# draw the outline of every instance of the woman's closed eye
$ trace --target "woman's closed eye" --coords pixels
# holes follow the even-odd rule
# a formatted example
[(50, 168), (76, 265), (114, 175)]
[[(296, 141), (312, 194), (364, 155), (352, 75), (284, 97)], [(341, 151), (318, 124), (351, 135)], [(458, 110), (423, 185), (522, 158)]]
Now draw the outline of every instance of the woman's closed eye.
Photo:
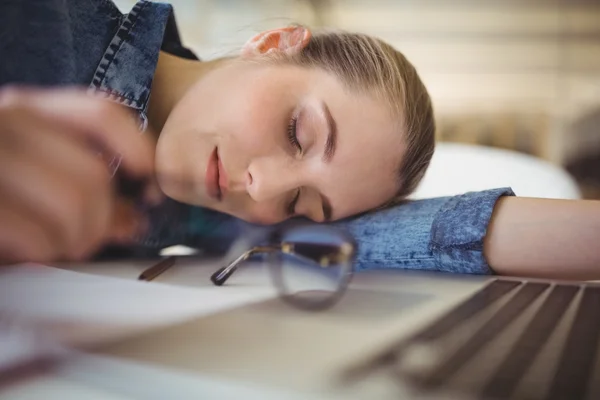
[(297, 154), (301, 155), (303, 150), (297, 136), (297, 123), (298, 119), (297, 117), (293, 117), (288, 124), (287, 133), (288, 140), (297, 152)]
[[(292, 146), (297, 155), (302, 155), (303, 149), (298, 139), (297, 134), (297, 127), (298, 117), (292, 117), (288, 125), (287, 132), (287, 136), (288, 140)], [(292, 199), (288, 204), (286, 211), (286, 215), (290, 217), (296, 215), (295, 209), (299, 199), (301, 191), (300, 188), (297, 188)]]

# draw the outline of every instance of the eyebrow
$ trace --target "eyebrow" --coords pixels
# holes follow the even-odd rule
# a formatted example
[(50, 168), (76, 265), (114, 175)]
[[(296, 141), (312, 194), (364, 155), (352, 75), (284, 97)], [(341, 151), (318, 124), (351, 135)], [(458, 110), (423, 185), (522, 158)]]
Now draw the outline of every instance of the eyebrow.
[(328, 132), (325, 147), (323, 156), (323, 160), (325, 163), (329, 163), (333, 157), (335, 153), (337, 142), (337, 129), (335, 121), (332, 116), (329, 109), (325, 103), (323, 103), (323, 109), (327, 123), (328, 128)]

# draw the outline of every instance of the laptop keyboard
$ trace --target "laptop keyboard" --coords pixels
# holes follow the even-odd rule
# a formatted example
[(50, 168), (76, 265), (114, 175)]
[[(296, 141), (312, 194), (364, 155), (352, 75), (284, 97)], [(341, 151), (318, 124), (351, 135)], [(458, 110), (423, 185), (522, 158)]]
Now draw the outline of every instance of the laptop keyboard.
[(379, 357), (379, 366), (376, 361), (370, 366), (379, 368), (383, 365), (395, 378), (410, 384), (419, 391), (442, 391), (447, 390), (469, 394), (471, 398), (492, 399), (532, 399), (555, 400), (600, 399), (600, 358), (598, 352), (600, 333), (600, 286), (592, 284), (572, 284), (496, 279), (422, 330), (391, 348)]

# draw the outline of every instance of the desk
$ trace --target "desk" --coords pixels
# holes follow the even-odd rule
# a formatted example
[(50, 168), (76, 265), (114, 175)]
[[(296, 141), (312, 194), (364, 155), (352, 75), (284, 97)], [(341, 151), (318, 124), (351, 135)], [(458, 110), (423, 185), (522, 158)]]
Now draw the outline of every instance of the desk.
[[(4, 388), (0, 395), (2, 399), (31, 399), (44, 392), (43, 398), (72, 398), (72, 389), (78, 399), (113, 398), (155, 399), (174, 398), (241, 398), (269, 399), (295, 398), (285, 391), (297, 390), (300, 398), (323, 399), (367, 399), (373, 397), (373, 390), (388, 390), (387, 397), (381, 395), (374, 398), (390, 398), (389, 386), (332, 387), (338, 374), (345, 368), (426, 322), (426, 318), (480, 287), (483, 278), (443, 275), (444, 286), (431, 287), (433, 277), (406, 273), (361, 274), (352, 284), (354, 290), (346, 294), (339, 306), (327, 313), (305, 313), (273, 300), (275, 293), (266, 271), (258, 264), (244, 266), (225, 287), (215, 287), (207, 280), (219, 263), (208, 263), (204, 265), (183, 264), (163, 275), (157, 283), (138, 282), (133, 279), (147, 265), (121, 265), (115, 264), (71, 266), (73, 270), (100, 273), (105, 276), (95, 276), (56, 269), (29, 269), (12, 281), (6, 277), (10, 270), (0, 276), (0, 304), (19, 308), (19, 312), (39, 317), (53, 313), (71, 321), (83, 318), (103, 340), (114, 333), (133, 337), (103, 346), (99, 354), (77, 354), (62, 366)], [(57, 332), (76, 344), (85, 343), (91, 332), (76, 325), (67, 325)], [(132, 328), (168, 322), (176, 324), (185, 322), (176, 329), (162, 329), (146, 334)], [(119, 285), (136, 292), (134, 297), (119, 295)], [(25, 289), (40, 295), (31, 300), (21, 294)], [(383, 289), (377, 297), (369, 288)], [(187, 287), (176, 286), (171, 283), (184, 283)], [(208, 308), (198, 306), (212, 301)], [(104, 301), (113, 304), (108, 310)], [(183, 387), (187, 393), (177, 393)], [(32, 273), (37, 279), (27, 278)]]
[[(397, 275), (390, 281), (390, 274), (363, 274), (352, 285), (357, 290), (347, 294), (336, 309), (324, 314), (299, 311), (273, 300), (275, 292), (266, 273), (259, 264), (243, 267), (225, 287), (215, 287), (207, 280), (217, 263), (202, 265), (182, 265), (161, 277), (162, 282), (150, 283), (132, 280), (146, 265), (120, 265), (116, 264), (71, 266), (74, 270), (100, 273), (105, 276), (95, 276), (56, 269), (27, 267), (21, 275), (6, 276), (20, 272), (8, 269), (0, 274), (0, 303), (5, 307), (18, 307), (19, 312), (38, 318), (53, 315), (63, 321), (78, 321), (85, 319), (86, 324), (49, 324), (46, 329), (60, 334), (71, 342), (81, 344), (94, 333), (97, 340), (132, 335), (129, 339), (102, 348), (101, 355), (79, 354), (61, 366), (0, 389), (0, 399), (12, 399), (59, 398), (98, 399), (228, 398), (245, 398), (268, 399), (294, 399), (286, 390), (301, 390), (300, 398), (323, 399), (363, 399), (372, 397), (371, 386), (359, 386), (368, 393), (358, 393), (354, 387), (344, 393), (327, 392), (335, 376), (345, 367), (422, 324), (425, 316), (435, 313), (480, 286), (481, 279), (444, 275), (444, 287), (431, 288), (431, 277), (407, 274)], [(146, 336), (134, 328), (178, 322), (185, 322), (183, 331), (162, 330)], [(385, 289), (380, 297), (361, 297), (370, 286)], [(120, 295), (119, 285), (136, 292), (134, 297)], [(186, 393), (173, 394), (176, 388), (186, 388)], [(212, 301), (208, 308), (197, 305)], [(174, 286), (174, 282), (183, 283), (188, 287)], [(38, 294), (29, 299), (25, 292)], [(107, 310), (105, 302), (114, 305)]]

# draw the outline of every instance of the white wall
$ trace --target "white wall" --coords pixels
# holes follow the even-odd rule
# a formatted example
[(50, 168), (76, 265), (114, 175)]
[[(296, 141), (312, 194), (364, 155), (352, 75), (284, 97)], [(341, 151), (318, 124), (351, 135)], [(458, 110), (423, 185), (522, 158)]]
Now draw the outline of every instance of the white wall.
[[(317, 20), (310, 3), (322, 4), (321, 21), (327, 25), (376, 35), (388, 41), (406, 54), (419, 70), (432, 95), (438, 114), (486, 111), (542, 112), (551, 115), (555, 132), (551, 159), (559, 161), (590, 146), (600, 146), (600, 133), (590, 133), (584, 138), (572, 134), (564, 128), (585, 113), (600, 107), (600, 1), (590, 0), (378, 0), (369, 1), (349, 0), (310, 1), (286, 0), (172, 0), (184, 41), (204, 58), (216, 57), (237, 50), (247, 39), (260, 30), (288, 24), (293, 21), (314, 25)], [(117, 0), (122, 9), (130, 8), (134, 0)]]

